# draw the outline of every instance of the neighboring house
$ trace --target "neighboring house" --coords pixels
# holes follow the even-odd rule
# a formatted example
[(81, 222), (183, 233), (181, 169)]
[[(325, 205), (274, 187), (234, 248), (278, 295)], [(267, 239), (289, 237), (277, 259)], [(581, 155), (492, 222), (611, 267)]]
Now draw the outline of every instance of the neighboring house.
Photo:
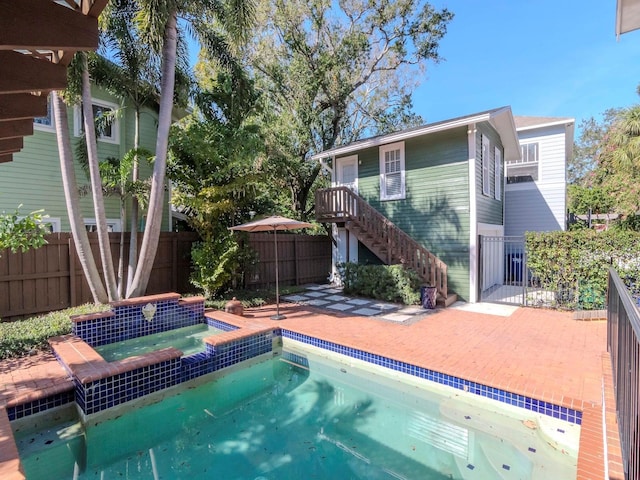
[(515, 116), (514, 118), (521, 150), (521, 159), (506, 160), (505, 214), (505, 236), (521, 236), (528, 231), (542, 231), (565, 230), (567, 222), (566, 173), (567, 161), (572, 157), (574, 130), (574, 118)]
[[(0, 212), (13, 212), (21, 204), (20, 211), (26, 213), (43, 209), (52, 232), (64, 232), (70, 230), (62, 182), (55, 127), (49, 102), (48, 116), (34, 119), (34, 135), (25, 137), (23, 150), (13, 154), (13, 161), (0, 165)], [(97, 139), (98, 152), (101, 159), (109, 157), (122, 158), (134, 145), (134, 109), (126, 102), (94, 87), (93, 94), (93, 108), (96, 115), (107, 110), (118, 110), (115, 120)], [(78, 187), (81, 193), (81, 206), (88, 231), (95, 230), (95, 218), (88, 175), (76, 160), (75, 168)], [(155, 146), (158, 114), (152, 109), (144, 108), (141, 115), (140, 146), (154, 152)], [(110, 231), (129, 230), (129, 225), (120, 218), (119, 196), (105, 196), (105, 209)], [(73, 150), (82, 133), (82, 119), (80, 106), (68, 108), (69, 128)], [(169, 230), (171, 210), (166, 206), (162, 229)], [(141, 178), (147, 178), (151, 172), (150, 166), (141, 163)]]
[(319, 153), (312, 158), (322, 162), (331, 173), (333, 188), (319, 191), (316, 196), (316, 217), (319, 221), (334, 223), (334, 276), (336, 264), (342, 262), (404, 263), (419, 272), (425, 282), (438, 288), (441, 303), (449, 304), (457, 298), (472, 302), (477, 301), (478, 277), (478, 235), (504, 235), (504, 162), (517, 162), (522, 157), (510, 106), (367, 139)]

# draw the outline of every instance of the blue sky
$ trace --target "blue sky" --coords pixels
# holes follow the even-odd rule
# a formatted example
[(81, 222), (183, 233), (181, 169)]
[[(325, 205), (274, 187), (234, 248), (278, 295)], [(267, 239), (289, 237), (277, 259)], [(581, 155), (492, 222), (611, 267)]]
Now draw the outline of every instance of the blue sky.
[(424, 81), (414, 94), (414, 109), (429, 123), (507, 105), (511, 106), (515, 115), (574, 117), (577, 126), (583, 118), (598, 117), (609, 107), (626, 107), (640, 102), (636, 89), (640, 81), (640, 31), (623, 34), (618, 41), (615, 35), (616, 0), (432, 0), (435, 7), (446, 7), (455, 14), (438, 51), (447, 61), (428, 65)]

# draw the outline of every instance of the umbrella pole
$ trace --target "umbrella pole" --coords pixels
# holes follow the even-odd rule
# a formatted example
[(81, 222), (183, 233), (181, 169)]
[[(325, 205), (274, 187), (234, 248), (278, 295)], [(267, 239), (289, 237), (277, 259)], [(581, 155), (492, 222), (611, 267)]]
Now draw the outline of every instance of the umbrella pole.
[(285, 317), (284, 315), (280, 315), (279, 306), (279, 282), (278, 259), (277, 236), (277, 228), (274, 227), (274, 237), (275, 259), (275, 263), (276, 299), (277, 312), (276, 315), (272, 316), (271, 319), (278, 320), (284, 319)]

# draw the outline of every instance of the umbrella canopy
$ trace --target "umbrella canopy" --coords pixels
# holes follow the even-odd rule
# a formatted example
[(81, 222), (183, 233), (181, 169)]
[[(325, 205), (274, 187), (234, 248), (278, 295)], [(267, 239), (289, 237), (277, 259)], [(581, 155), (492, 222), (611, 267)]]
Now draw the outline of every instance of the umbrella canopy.
[(230, 227), (230, 230), (238, 231), (259, 232), (274, 231), (275, 262), (276, 292), (276, 298), (277, 310), (276, 315), (270, 317), (275, 320), (285, 319), (285, 315), (280, 315), (279, 308), (279, 289), (278, 264), (277, 231), (290, 230), (311, 227), (310, 223), (295, 220), (280, 216), (272, 216), (240, 225), (234, 227)]
[(312, 224), (280, 216), (271, 216), (265, 218), (246, 223), (238, 226), (230, 227), (230, 230), (239, 231), (257, 232), (266, 231), (277, 231), (288, 230), (312, 227)]

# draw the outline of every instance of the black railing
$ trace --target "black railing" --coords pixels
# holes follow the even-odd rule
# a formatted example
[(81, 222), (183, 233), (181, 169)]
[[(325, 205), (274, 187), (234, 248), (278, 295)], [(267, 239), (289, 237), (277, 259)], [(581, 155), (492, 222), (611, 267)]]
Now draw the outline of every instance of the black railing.
[(620, 438), (624, 471), (626, 480), (640, 479), (640, 314), (635, 302), (617, 273), (612, 268), (609, 273), (608, 306), (608, 330), (607, 341), (612, 363), (618, 425)]

